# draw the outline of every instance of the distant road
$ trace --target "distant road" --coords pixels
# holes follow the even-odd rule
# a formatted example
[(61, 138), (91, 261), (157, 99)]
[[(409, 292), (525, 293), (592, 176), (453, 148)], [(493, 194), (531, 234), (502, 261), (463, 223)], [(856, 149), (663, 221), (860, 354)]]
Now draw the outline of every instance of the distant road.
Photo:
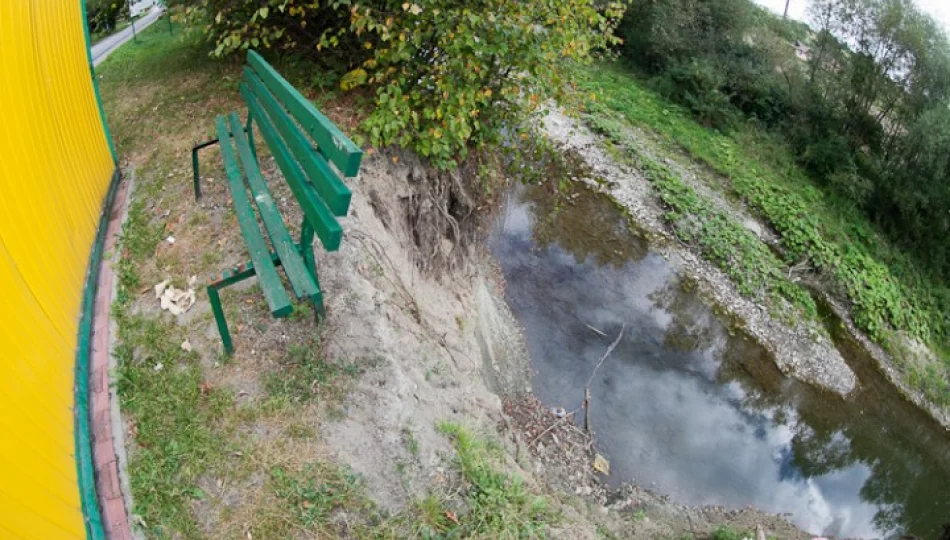
[[(96, 66), (106, 59), (110, 53), (132, 38), (133, 34), (131, 24), (130, 26), (114, 34), (103, 39), (92, 46), (92, 53), (93, 65)], [(135, 22), (135, 29), (136, 33), (141, 32), (161, 16), (164, 11), (160, 8), (156, 7), (150, 12)]]

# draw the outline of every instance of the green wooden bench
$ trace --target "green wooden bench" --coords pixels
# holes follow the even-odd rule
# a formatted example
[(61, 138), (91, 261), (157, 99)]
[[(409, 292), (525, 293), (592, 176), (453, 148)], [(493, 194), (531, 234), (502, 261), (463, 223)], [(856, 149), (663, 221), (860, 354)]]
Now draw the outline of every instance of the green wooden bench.
[[(250, 262), (214, 276), (206, 289), (226, 353), (232, 354), (233, 346), (219, 295), (221, 289), (256, 275), (272, 315), (283, 318), (293, 311), (293, 302), (276, 268), (282, 266), (293, 295), (298, 299), (311, 302), (320, 318), (324, 315), (323, 299), (317, 274), (313, 247), (314, 233), (327, 251), (338, 250), (342, 237), (342, 229), (336, 218), (347, 214), (352, 193), (341, 179), (357, 175), (362, 159), (362, 151), (256, 52), (249, 50), (239, 90), (248, 108), (247, 121), (243, 124), (236, 112), (216, 118), (216, 139), (195, 146), (192, 150), (195, 197), (201, 198), (198, 151), (219, 143), (234, 208), (243, 238), (250, 256)], [(260, 169), (254, 142), (254, 122), (283, 174), (303, 214), (299, 243), (294, 243)], [(264, 230), (258, 225), (258, 215)], [(264, 235), (270, 240), (270, 249)]]

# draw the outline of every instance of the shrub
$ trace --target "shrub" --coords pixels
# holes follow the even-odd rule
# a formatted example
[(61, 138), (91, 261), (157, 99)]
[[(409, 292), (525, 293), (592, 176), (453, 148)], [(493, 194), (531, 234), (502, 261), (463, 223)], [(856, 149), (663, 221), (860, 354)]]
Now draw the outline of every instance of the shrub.
[(499, 138), (503, 126), (517, 127), (552, 98), (566, 97), (571, 64), (588, 60), (593, 53), (619, 41), (612, 34), (623, 11), (623, 3), (592, 0), (539, 0), (531, 3), (514, 0), (379, 0), (293, 3), (282, 0), (204, 0), (198, 7), (189, 7), (187, 20), (201, 24), (206, 37), (216, 44), (214, 55), (228, 55), (250, 48), (279, 50), (308, 55), (346, 74), (339, 80), (343, 91), (365, 86), (374, 98), (374, 107), (363, 125), (373, 144), (406, 146), (442, 166), (450, 166), (465, 157), (471, 146)]
[(86, 2), (86, 14), (87, 24), (90, 32), (94, 34), (109, 31), (115, 28), (118, 18), (122, 10), (128, 6), (124, 0), (90, 0)]

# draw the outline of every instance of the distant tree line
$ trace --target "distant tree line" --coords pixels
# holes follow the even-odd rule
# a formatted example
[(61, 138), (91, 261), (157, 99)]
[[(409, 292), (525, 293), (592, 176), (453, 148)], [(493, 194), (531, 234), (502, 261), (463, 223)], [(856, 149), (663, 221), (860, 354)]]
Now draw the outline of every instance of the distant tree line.
[(702, 122), (725, 131), (748, 119), (784, 135), (801, 164), (827, 187), (833, 189), (864, 211), (881, 229), (918, 256), (939, 279), (950, 278), (950, 48), (944, 30), (910, 0), (813, 0), (808, 10), (810, 26), (776, 17), (746, 0), (632, 0), (619, 31), (625, 41), (623, 55), (648, 77), (655, 89), (689, 108)]

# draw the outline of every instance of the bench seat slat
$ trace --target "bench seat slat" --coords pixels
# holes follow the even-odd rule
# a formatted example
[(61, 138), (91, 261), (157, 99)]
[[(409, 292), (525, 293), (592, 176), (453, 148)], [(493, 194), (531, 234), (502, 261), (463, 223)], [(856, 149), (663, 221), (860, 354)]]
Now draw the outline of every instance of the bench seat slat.
[(309, 222), (327, 251), (334, 251), (339, 248), (342, 237), (342, 228), (330, 210), (318, 195), (311, 184), (307, 181), (303, 171), (277, 132), (273, 123), (254, 94), (249, 90), (246, 84), (242, 83), (239, 88), (250, 112), (257, 124), (263, 137)]
[(288, 316), (292, 310), (292, 305), (274, 265), (265, 241), (259, 227), (246, 191), (241, 171), (231, 144), (231, 135), (223, 116), (217, 116), (216, 121), (217, 134), (220, 142), (221, 152), (238, 222), (265, 297), (272, 313), (276, 317)]
[(244, 73), (245, 83), (267, 112), (281, 136), (288, 145), (317, 191), (336, 216), (346, 216), (351, 198), (351, 191), (342, 181), (321, 153), (316, 150), (301, 130), (284, 110), (274, 95), (269, 91), (261, 80), (250, 68), (246, 67)]
[(321, 150), (342, 172), (347, 177), (355, 176), (358, 172), (362, 157), (362, 150), (354, 143), (307, 99), (289, 83), (255, 51), (249, 49), (247, 59), (249, 64), (271, 92), (275, 95), (313, 139)]
[(253, 156), (248, 139), (242, 128), (242, 124), (237, 114), (232, 112), (229, 116), (231, 132), (235, 141), (239, 158), (263, 223), (273, 246), (278, 255), (295, 293), (298, 298), (309, 297), (320, 292), (296, 248), (263, 177)]

